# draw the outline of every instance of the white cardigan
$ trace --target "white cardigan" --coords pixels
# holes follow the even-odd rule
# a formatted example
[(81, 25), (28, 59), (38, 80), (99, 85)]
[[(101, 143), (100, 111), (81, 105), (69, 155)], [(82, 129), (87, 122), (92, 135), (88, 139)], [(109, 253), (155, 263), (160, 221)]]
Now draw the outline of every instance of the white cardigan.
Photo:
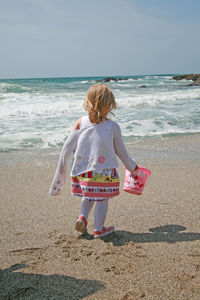
[(56, 171), (54, 178), (49, 191), (50, 195), (56, 195), (60, 194), (66, 181), (67, 165), (67, 161), (72, 151), (74, 154), (70, 176), (76, 176), (89, 171), (103, 169), (110, 169), (118, 167), (118, 161), (116, 155), (120, 158), (128, 170), (131, 172), (135, 169), (136, 163), (129, 155), (124, 144), (120, 127), (116, 122), (109, 120), (104, 121), (97, 124), (90, 122), (88, 117), (82, 117), (80, 130), (73, 130), (68, 137), (62, 149)]

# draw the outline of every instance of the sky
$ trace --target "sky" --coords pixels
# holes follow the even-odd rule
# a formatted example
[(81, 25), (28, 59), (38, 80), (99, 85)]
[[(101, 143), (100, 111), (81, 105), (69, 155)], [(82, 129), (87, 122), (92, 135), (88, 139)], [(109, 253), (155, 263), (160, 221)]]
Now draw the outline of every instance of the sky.
[(200, 0), (88, 0), (0, 0), (0, 78), (70, 77), (97, 76), (158, 74), (200, 73)]

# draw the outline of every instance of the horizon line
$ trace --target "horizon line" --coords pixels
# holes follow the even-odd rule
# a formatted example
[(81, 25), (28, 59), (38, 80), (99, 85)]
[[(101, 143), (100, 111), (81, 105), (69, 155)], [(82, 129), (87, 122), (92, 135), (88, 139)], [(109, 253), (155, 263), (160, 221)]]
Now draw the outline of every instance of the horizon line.
[(131, 77), (148, 76), (173, 76), (178, 75), (195, 74), (199, 74), (197, 73), (157, 73), (153, 74), (149, 74), (131, 75), (104, 75), (86, 76), (56, 76), (38, 77), (22, 77), (4, 78), (0, 78), (0, 80), (19, 80), (42, 79), (51, 79), (68, 78), (103, 78), (101, 77), (105, 78), (114, 77), (112, 78), (125, 77)]

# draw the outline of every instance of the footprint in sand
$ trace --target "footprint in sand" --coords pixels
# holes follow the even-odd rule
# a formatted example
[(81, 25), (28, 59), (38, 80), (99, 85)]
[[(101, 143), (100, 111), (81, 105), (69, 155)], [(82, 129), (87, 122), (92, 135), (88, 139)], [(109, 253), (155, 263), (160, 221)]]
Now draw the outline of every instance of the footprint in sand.
[(13, 250), (9, 251), (10, 254), (19, 255), (26, 255), (35, 254), (36, 252), (45, 250), (47, 248), (36, 248), (32, 247), (34, 248), (28, 248)]

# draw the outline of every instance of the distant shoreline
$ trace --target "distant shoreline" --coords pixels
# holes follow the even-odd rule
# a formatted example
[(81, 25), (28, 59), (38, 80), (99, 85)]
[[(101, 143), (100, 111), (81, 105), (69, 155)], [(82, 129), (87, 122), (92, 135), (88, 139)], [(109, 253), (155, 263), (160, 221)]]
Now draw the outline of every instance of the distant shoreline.
[(48, 79), (52, 80), (57, 79), (67, 79), (72, 78), (76, 79), (80, 78), (98, 78), (115, 77), (126, 77), (130, 78), (132, 77), (149, 76), (174, 76), (185, 75), (185, 73), (172, 73), (164, 74), (158, 73), (160, 74), (145, 74), (127, 75), (120, 75), (122, 74), (116, 75), (111, 75), (113, 74), (106, 75), (82, 76), (54, 76), (40, 77), (42, 76), (36, 77), (22, 77), (4, 78), (0, 78), (0, 81), (15, 80), (33, 80), (38, 79), (36, 80), (44, 79)]

